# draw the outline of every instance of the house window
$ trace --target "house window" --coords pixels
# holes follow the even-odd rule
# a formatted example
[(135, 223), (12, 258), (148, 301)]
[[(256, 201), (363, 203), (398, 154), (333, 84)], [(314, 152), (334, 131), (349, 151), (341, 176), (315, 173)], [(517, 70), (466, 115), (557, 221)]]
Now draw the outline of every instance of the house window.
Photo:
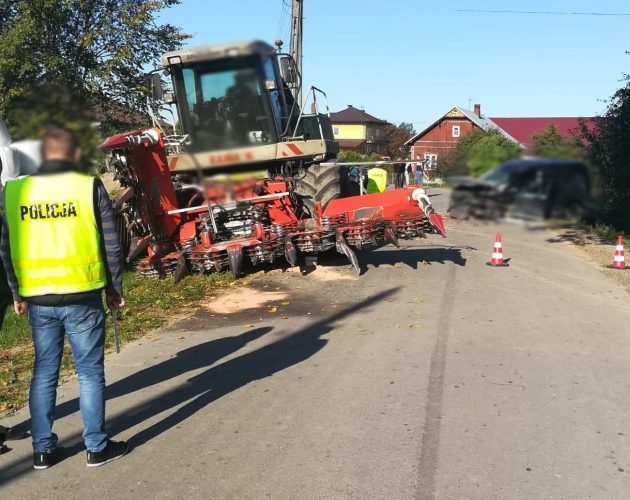
[(338, 127), (334, 127), (333, 129), (333, 133), (335, 136), (339, 135), (339, 129)]
[(426, 170), (430, 170), (434, 169), (437, 165), (437, 161), (438, 157), (437, 154), (424, 153), (424, 159), (427, 160), (425, 167)]
[(460, 126), (457, 125), (452, 127), (452, 137), (460, 137)]

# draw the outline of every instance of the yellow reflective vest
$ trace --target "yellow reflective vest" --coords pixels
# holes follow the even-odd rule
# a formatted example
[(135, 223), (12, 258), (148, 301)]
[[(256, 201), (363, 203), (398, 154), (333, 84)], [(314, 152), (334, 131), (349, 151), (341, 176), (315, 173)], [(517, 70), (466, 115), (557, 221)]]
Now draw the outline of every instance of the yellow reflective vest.
[(102, 288), (106, 285), (105, 265), (101, 251), (101, 236), (98, 229), (94, 209), (94, 178), (80, 173), (68, 172), (41, 176), (35, 176), (9, 181), (5, 187), (5, 204), (6, 222), (8, 227), (11, 258), (18, 281), (20, 296), (29, 297), (51, 294), (65, 294), (85, 292)]
[(387, 184), (387, 172), (385, 169), (377, 168), (370, 168), (367, 175), (368, 179), (367, 192), (370, 193), (375, 193), (384, 192), (386, 188)]

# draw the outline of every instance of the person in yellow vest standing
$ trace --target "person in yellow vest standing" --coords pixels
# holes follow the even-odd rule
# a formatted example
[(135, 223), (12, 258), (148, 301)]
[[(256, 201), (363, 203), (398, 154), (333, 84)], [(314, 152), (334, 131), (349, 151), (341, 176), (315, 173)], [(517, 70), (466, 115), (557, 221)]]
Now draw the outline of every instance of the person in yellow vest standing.
[(80, 394), (80, 410), (84, 426), (83, 438), (87, 451), (87, 467), (97, 467), (127, 454), (128, 444), (110, 440), (105, 428), (104, 363), (105, 313), (101, 294), (104, 289), (108, 308), (118, 309), (124, 306), (122, 287), (123, 256), (117, 234), (112, 206), (106, 191), (99, 179), (78, 172), (77, 166), (81, 151), (73, 134), (63, 128), (50, 128), (42, 138), (43, 162), (38, 174), (9, 181), (5, 187), (5, 216), (0, 243), (0, 255), (5, 267), (17, 314), (27, 314), (31, 325), (35, 356), (29, 399), (35, 469), (47, 469), (56, 462), (55, 450), (58, 438), (52, 431), (56, 399), (56, 391), (65, 335), (67, 335), (78, 374)]

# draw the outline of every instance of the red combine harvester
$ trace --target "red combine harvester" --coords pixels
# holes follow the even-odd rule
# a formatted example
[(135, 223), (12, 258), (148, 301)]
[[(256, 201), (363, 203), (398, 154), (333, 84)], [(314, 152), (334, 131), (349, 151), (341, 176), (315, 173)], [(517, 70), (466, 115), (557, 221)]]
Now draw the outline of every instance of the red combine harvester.
[(425, 190), (419, 186), (354, 196), (363, 190), (361, 176), (352, 176), (347, 165), (335, 163), (338, 145), (334, 140), (329, 113), (319, 113), (317, 98), (326, 95), (312, 86), (307, 95), (312, 101), (310, 114), (297, 104), (301, 94), (300, 68), (292, 55), (281, 53), (281, 42), (276, 43), (278, 49), (257, 41), (180, 50), (163, 55), (161, 70), (171, 76), (173, 92), (163, 93), (161, 78), (157, 71), (151, 77), (153, 97), (176, 105), (183, 135), (166, 135), (156, 118), (153, 127), (109, 137), (101, 146), (109, 151), (108, 168), (124, 189), (115, 205), (124, 223), (123, 239), (134, 238), (137, 242), (128, 259), (132, 261), (147, 251), (136, 267), (142, 275), (159, 277), (174, 274), (177, 281), (188, 272), (208, 272), (229, 269), (236, 278), (247, 261), (254, 265), (284, 258), (294, 267), (302, 256), (313, 263), (318, 254), (334, 249), (346, 255), (358, 273), (359, 264), (354, 250), (435, 234), (446, 236), (442, 218), (435, 213)]

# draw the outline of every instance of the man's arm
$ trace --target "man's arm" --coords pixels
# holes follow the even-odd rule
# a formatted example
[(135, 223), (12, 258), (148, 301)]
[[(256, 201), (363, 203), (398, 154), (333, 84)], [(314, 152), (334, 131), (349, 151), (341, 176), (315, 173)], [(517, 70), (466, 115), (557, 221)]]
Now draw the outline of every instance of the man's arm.
[(121, 245), (118, 236), (117, 228), (112, 205), (108, 194), (100, 179), (95, 179), (94, 185), (95, 195), (95, 213), (98, 226), (102, 237), (104, 258), (106, 263), (107, 283), (105, 290), (108, 297), (123, 298), (123, 270), (124, 258)]
[(17, 279), (11, 258), (8, 227), (6, 222), (3, 218), (0, 239), (0, 254), (6, 275), (7, 281), (11, 290), (14, 302), (18, 302), (22, 300), (21, 296), (19, 294), (19, 288)]

